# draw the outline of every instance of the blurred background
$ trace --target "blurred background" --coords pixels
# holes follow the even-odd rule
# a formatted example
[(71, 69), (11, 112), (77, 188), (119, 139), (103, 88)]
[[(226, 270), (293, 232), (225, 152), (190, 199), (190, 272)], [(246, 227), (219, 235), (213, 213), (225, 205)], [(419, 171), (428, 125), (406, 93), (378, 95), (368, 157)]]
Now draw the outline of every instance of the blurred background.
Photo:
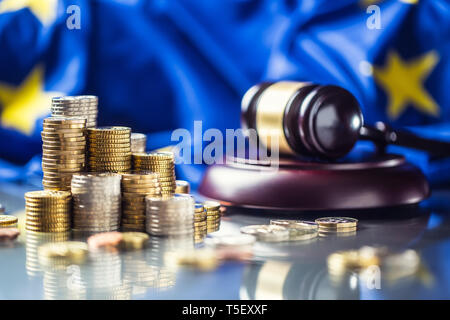
[[(366, 122), (384, 121), (395, 127), (405, 127), (424, 136), (450, 141), (449, 59), (450, 43), (450, 2), (446, 0), (339, 0), (232, 0), (210, 1), (176, 0), (0, 0), (0, 181), (27, 181), (41, 174), (40, 160), (42, 119), (50, 114), (51, 96), (89, 94), (99, 96), (99, 125), (122, 125), (132, 127), (133, 132), (148, 133), (148, 150), (175, 144), (170, 141), (171, 132), (179, 127), (192, 130), (194, 120), (203, 120), (203, 130), (210, 128), (239, 128), (240, 100), (245, 91), (254, 84), (266, 80), (295, 80), (339, 85), (353, 93), (361, 104)], [(450, 179), (450, 162), (446, 159), (431, 159), (424, 153), (393, 147), (391, 151), (403, 153), (425, 172), (432, 184), (447, 184)], [(177, 177), (190, 181), (194, 187), (200, 181), (203, 165), (178, 167)], [(355, 148), (370, 147), (361, 143)]]

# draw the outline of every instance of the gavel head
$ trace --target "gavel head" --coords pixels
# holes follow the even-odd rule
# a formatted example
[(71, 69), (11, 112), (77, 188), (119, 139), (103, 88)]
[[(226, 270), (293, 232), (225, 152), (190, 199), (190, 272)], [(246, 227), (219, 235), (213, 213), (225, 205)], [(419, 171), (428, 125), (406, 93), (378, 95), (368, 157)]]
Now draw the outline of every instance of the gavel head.
[(333, 159), (344, 156), (351, 150), (358, 139), (360, 130), (363, 124), (363, 118), (359, 104), (355, 97), (349, 92), (341, 87), (329, 85), (325, 86), (302, 82), (281, 81), (274, 83), (267, 82), (258, 84), (252, 87), (247, 91), (242, 100), (241, 121), (243, 129), (255, 129), (261, 142), (269, 149), (276, 139), (279, 147), (280, 153), (312, 156)]

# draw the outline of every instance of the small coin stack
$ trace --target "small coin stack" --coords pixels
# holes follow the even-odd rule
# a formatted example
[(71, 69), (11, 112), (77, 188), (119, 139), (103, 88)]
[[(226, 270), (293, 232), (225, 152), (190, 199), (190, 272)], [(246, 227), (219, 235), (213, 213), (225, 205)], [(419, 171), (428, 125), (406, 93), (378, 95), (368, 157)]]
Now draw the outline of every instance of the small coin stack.
[(153, 153), (133, 153), (133, 162), (134, 170), (138, 172), (147, 171), (155, 172), (159, 174), (159, 179), (161, 187), (161, 193), (164, 195), (170, 195), (175, 193), (176, 186), (174, 154), (171, 152), (157, 152)]
[(146, 209), (145, 197), (148, 195), (152, 197), (157, 197), (161, 195), (161, 190), (157, 173), (138, 173), (134, 174), (122, 174), (122, 231), (145, 231)]
[(220, 226), (220, 220), (221, 216), (220, 211), (220, 203), (215, 201), (208, 201), (204, 202), (204, 207), (206, 212), (207, 218), (207, 233), (211, 233), (219, 230)]
[(72, 181), (71, 189), (73, 197), (73, 227), (75, 231), (86, 232), (95, 232), (116, 231), (119, 229), (121, 212), (121, 175), (112, 173), (102, 173), (90, 174), (86, 173), (74, 175)]
[(358, 220), (353, 218), (345, 217), (325, 217), (314, 220), (319, 226), (319, 236), (323, 237), (338, 236), (352, 236), (356, 234)]
[(190, 185), (188, 181), (180, 180), (176, 180), (176, 186), (175, 193), (179, 193), (188, 194), (190, 193)]
[(276, 225), (284, 227), (289, 230), (289, 241), (296, 241), (309, 240), (318, 237), (318, 224), (314, 222), (309, 221), (293, 220), (271, 220), (270, 223), (272, 225)]
[(145, 153), (146, 149), (146, 145), (147, 139), (146, 135), (141, 133), (131, 133), (131, 152), (134, 153)]
[(98, 97), (89, 95), (82, 95), (80, 96), (72, 96), (54, 97), (52, 100), (51, 112), (53, 116), (76, 117), (81, 117), (86, 119), (86, 128), (94, 128), (97, 126), (98, 104)]
[(193, 234), (194, 232), (194, 210), (195, 203), (192, 196), (183, 194), (176, 194), (172, 196), (168, 195), (156, 198), (149, 196), (146, 197), (146, 231), (152, 235), (163, 236), (175, 236)]
[(194, 216), (194, 242), (196, 243), (202, 243), (207, 234), (207, 216), (206, 211), (202, 203), (196, 203), (195, 205)]
[(88, 138), (88, 164), (90, 172), (105, 172), (126, 173), (131, 170), (131, 143), (130, 141), (131, 129), (127, 127), (103, 127), (99, 128), (87, 128)]
[(289, 241), (289, 230), (284, 227), (276, 225), (251, 225), (240, 228), (241, 233), (255, 236), (259, 241), (268, 242), (278, 242)]
[(17, 227), (18, 219), (17, 217), (9, 215), (0, 215), (0, 228), (15, 228)]
[(70, 192), (64, 191), (52, 191), (46, 190), (44, 191), (33, 191), (25, 193), (26, 223), (26, 229), (31, 231), (44, 232), (64, 232), (70, 230), (72, 198)]
[(86, 154), (86, 120), (82, 118), (56, 117), (50, 117), (43, 120), (43, 130), (41, 134), (43, 145), (42, 167), (43, 171), (43, 185), (45, 190), (61, 190), (66, 191), (70, 190), (70, 183), (72, 174), (85, 171)]

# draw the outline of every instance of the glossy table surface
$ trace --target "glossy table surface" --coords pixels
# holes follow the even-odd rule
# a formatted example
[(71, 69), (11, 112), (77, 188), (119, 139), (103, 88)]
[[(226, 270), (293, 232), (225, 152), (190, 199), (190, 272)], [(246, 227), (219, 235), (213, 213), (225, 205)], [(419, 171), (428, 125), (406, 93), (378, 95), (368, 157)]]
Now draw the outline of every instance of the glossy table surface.
[[(205, 272), (181, 267), (177, 268), (166, 266), (163, 257), (169, 252), (190, 248), (195, 245), (190, 241), (152, 237), (148, 249), (122, 253), (110, 253), (95, 257), (89, 266), (72, 265), (64, 268), (41, 268), (37, 255), (37, 246), (56, 237), (39, 238), (24, 231), (24, 192), (38, 189), (33, 186), (2, 183), (0, 187), (0, 202), (6, 207), (7, 213), (18, 216), (21, 235), (13, 244), (3, 244), (0, 248), (0, 299), (450, 299), (450, 189), (435, 189), (430, 198), (418, 206), (367, 211), (307, 213), (288, 213), (228, 208), (222, 222), (219, 234), (239, 234), (239, 228), (244, 225), (268, 223), (270, 219), (283, 217), (310, 220), (325, 216), (348, 216), (360, 219), (357, 234), (343, 237), (318, 237), (310, 240), (285, 243), (255, 243), (253, 250), (253, 258), (249, 261), (226, 261), (214, 270)], [(364, 246), (386, 247), (390, 252), (401, 252), (407, 249), (414, 249), (420, 256), (420, 270), (412, 275), (401, 275), (405, 265), (399, 264), (394, 277), (380, 273), (378, 286), (370, 286), (356, 273), (349, 273), (337, 283), (330, 277), (327, 266), (327, 256), (339, 250), (359, 249)], [(74, 238), (72, 234), (67, 234), (64, 239)]]

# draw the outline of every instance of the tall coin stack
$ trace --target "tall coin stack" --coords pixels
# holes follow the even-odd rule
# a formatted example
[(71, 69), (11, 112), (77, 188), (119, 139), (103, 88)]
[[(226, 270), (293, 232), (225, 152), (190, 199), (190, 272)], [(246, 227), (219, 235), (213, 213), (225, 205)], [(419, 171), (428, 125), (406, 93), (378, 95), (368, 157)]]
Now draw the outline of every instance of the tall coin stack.
[(161, 187), (161, 193), (164, 195), (170, 195), (175, 193), (176, 185), (175, 169), (175, 165), (174, 154), (171, 152), (157, 152), (153, 153), (133, 153), (133, 162), (134, 170), (138, 172), (147, 171), (155, 172), (159, 174), (159, 179)]
[(88, 138), (88, 163), (90, 172), (108, 172), (125, 173), (131, 171), (131, 143), (130, 141), (131, 129), (127, 127), (103, 127), (99, 128), (87, 128)]
[(25, 193), (26, 223), (26, 229), (31, 231), (42, 232), (64, 232), (70, 230), (71, 210), (71, 200), (72, 198), (70, 192), (64, 191), (46, 191), (33, 191)]
[(146, 231), (152, 235), (163, 236), (170, 236), (191, 235), (194, 231), (194, 207), (195, 203), (193, 197), (185, 194), (176, 194), (172, 196), (164, 196), (156, 198), (151, 196), (146, 196)]
[(72, 96), (54, 97), (52, 100), (51, 112), (53, 117), (54, 116), (79, 117), (86, 118), (87, 122), (86, 123), (86, 128), (94, 128), (97, 126), (98, 104), (98, 96), (83, 95), (81, 96)]
[(199, 243), (203, 241), (203, 240), (206, 236), (207, 232), (207, 215), (204, 206), (200, 203), (196, 203), (195, 205), (194, 216), (194, 241), (195, 243)]
[(220, 227), (220, 216), (221, 218), (220, 209), (220, 203), (215, 201), (207, 201), (203, 204), (205, 209), (207, 217), (206, 216), (207, 222), (207, 233), (218, 231)]
[(158, 179), (158, 174), (154, 173), (141, 173), (137, 174), (122, 174), (122, 231), (145, 231), (146, 207), (145, 198), (148, 194), (153, 197), (157, 197), (161, 195), (161, 191)]
[(139, 133), (131, 133), (131, 152), (134, 153), (144, 153), (146, 150), (146, 146), (147, 138), (145, 134)]
[(66, 191), (70, 190), (70, 183), (72, 174), (84, 171), (85, 169), (86, 135), (85, 131), (86, 127), (86, 120), (82, 118), (55, 117), (44, 118), (43, 129), (41, 133), (43, 144), (43, 155), (42, 159), (43, 179), (43, 185), (45, 190), (61, 190)]
[(121, 212), (121, 175), (112, 173), (104, 173), (90, 174), (86, 173), (74, 175), (72, 179), (71, 189), (73, 198), (73, 227), (75, 231), (86, 232), (95, 232), (116, 231), (119, 229)]

